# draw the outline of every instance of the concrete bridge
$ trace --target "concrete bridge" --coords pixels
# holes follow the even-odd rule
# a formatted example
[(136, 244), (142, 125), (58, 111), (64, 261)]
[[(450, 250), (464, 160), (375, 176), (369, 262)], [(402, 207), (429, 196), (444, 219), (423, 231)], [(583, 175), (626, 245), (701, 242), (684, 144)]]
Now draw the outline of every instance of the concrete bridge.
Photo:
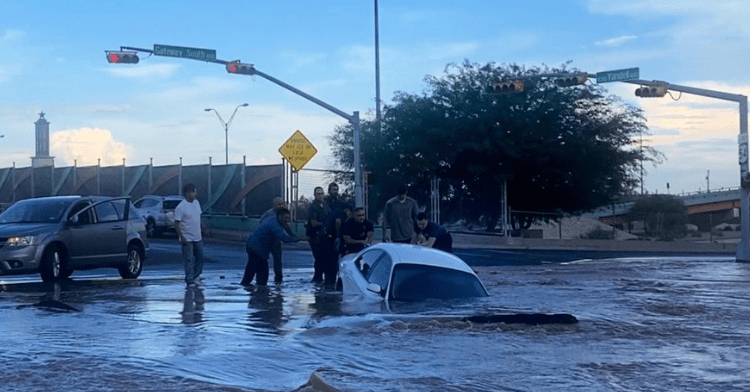
[[(720, 223), (739, 218), (740, 198), (741, 192), (739, 187), (674, 195), (682, 200), (687, 208), (687, 212), (691, 223), (696, 224), (700, 230), (705, 231)], [(627, 215), (635, 202), (624, 202), (601, 208), (585, 215), (596, 218), (609, 225), (618, 225), (627, 223)]]

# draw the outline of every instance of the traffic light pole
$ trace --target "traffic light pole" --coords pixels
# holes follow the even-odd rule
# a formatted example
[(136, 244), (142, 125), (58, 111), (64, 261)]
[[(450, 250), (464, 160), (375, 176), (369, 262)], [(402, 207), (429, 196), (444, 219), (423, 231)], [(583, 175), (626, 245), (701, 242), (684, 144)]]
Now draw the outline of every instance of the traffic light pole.
[[(338, 115), (344, 118), (353, 125), (354, 152), (355, 184), (355, 201), (357, 206), (364, 206), (364, 196), (363, 181), (360, 158), (360, 123), (359, 112), (356, 111), (351, 115), (336, 108), (282, 81), (255, 69), (252, 64), (244, 64), (239, 61), (226, 61), (215, 58), (215, 51), (211, 50), (212, 56), (210, 57), (203, 55), (197, 58), (188, 54), (190, 59), (222, 64), (227, 66), (233, 63), (248, 67), (242, 73), (246, 72), (250, 75), (258, 75)], [(121, 50), (127, 50), (144, 52), (152, 54), (176, 57), (172, 54), (160, 54), (155, 52), (157, 45), (154, 45), (154, 50), (133, 47), (121, 46)], [(180, 49), (189, 49), (195, 51), (207, 51), (202, 49), (174, 47)], [(181, 53), (178, 57), (184, 57)]]
[[(675, 91), (718, 99), (735, 102), (739, 104), (740, 133), (738, 138), (741, 192), (740, 201), (741, 235), (741, 241), (737, 248), (736, 259), (739, 262), (750, 262), (750, 176), (748, 160), (748, 103), (747, 96), (717, 91), (671, 84), (665, 83), (665, 87), (670, 91)], [(651, 85), (665, 82), (649, 81), (636, 79), (634, 80), (623, 80), (622, 82), (640, 85)]]
[(312, 96), (288, 84), (258, 70), (253, 67), (253, 74), (260, 76), (330, 111), (348, 120), (353, 126), (355, 182), (355, 201), (357, 206), (364, 206), (364, 194), (360, 161), (360, 120), (358, 111), (353, 112), (352, 116)]

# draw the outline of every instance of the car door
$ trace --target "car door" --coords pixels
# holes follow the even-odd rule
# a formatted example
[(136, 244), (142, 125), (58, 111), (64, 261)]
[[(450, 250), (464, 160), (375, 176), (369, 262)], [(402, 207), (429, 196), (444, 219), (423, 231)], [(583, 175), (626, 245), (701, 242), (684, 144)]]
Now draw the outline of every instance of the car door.
[(367, 280), (370, 284), (376, 284), (380, 286), (381, 290), (380, 292), (381, 296), (385, 296), (388, 290), (393, 262), (390, 256), (385, 252), (379, 252), (379, 255), (375, 254), (371, 256), (377, 256), (377, 258), (372, 264), (365, 276)]
[(127, 221), (122, 220), (111, 200), (107, 199), (94, 202), (89, 200), (85, 204), (81, 202), (82, 207), (77, 205), (72, 209), (68, 224), (70, 235), (69, 251), (71, 255), (71, 261), (74, 266), (81, 267), (92, 267), (116, 264), (126, 258), (127, 250)]
[(68, 252), (71, 267), (78, 268), (86, 265), (96, 252), (95, 248), (97, 245), (93, 244), (88, 241), (96, 230), (93, 224), (95, 220), (94, 219), (93, 211), (90, 207), (93, 202), (89, 199), (85, 199), (76, 202), (71, 208), (67, 218), (67, 241), (66, 245)]
[(111, 200), (100, 201), (92, 205), (95, 215), (96, 221), (94, 225), (96, 229), (92, 234), (91, 240), (100, 243), (96, 248), (96, 258), (103, 264), (113, 264), (121, 262), (127, 258), (127, 222), (118, 212)]

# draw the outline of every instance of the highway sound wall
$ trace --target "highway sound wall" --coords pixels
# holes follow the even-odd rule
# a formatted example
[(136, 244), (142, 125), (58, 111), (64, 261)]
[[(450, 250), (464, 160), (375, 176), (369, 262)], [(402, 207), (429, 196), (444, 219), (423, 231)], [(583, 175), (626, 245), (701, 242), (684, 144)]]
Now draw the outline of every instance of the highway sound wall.
[(198, 187), (198, 198), (204, 211), (214, 214), (245, 216), (260, 215), (271, 206), (272, 197), (283, 195), (283, 164), (270, 165), (246, 166), (242, 164), (184, 166), (179, 164), (163, 166), (144, 165), (138, 166), (36, 167), (19, 167), (0, 168), (0, 205), (7, 205), (15, 201), (29, 198), (62, 195), (78, 195), (131, 196), (133, 202), (147, 194), (164, 195), (182, 194), (181, 188), (191, 182)]

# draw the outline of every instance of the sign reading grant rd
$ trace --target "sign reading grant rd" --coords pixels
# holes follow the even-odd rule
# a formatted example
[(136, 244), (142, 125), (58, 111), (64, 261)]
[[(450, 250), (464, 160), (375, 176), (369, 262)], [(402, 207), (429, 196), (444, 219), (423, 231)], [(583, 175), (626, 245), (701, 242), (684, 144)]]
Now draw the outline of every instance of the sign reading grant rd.
[(185, 47), (162, 45), (154, 44), (153, 55), (193, 59), (205, 61), (212, 61), (216, 60), (216, 50), (210, 49), (204, 49)]
[(279, 148), (279, 151), (284, 158), (298, 171), (317, 153), (317, 150), (305, 136), (298, 130)]

